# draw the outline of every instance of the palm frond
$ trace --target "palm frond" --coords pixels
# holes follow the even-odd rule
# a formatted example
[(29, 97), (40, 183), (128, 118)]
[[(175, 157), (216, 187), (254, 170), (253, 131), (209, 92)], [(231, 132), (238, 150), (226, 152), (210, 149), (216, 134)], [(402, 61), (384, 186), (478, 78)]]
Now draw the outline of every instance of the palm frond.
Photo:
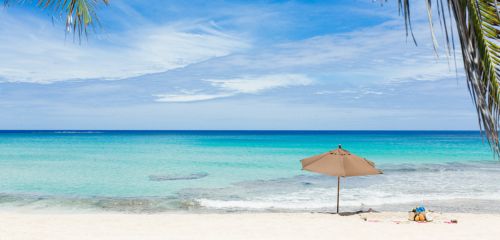
[[(480, 129), (485, 135), (493, 151), (500, 157), (500, 144), (498, 132), (500, 121), (500, 13), (500, 5), (497, 0), (426, 0), (430, 30), (436, 55), (438, 46), (434, 32), (435, 32), (432, 14), (434, 5), (438, 13), (439, 24), (444, 35), (447, 55), (455, 54), (455, 47), (454, 30), (458, 33), (468, 88), (477, 111)], [(403, 8), (406, 29), (412, 33), (409, 0), (398, 0), (400, 13)], [(455, 28), (453, 28), (452, 18), (455, 23)]]
[(55, 15), (60, 17), (65, 20), (67, 34), (71, 32), (81, 40), (82, 35), (87, 36), (89, 28), (99, 22), (95, 11), (97, 6), (100, 4), (108, 5), (110, 0), (4, 0), (4, 5), (6, 6), (12, 3), (21, 4), (33, 4), (42, 9), (51, 11)]

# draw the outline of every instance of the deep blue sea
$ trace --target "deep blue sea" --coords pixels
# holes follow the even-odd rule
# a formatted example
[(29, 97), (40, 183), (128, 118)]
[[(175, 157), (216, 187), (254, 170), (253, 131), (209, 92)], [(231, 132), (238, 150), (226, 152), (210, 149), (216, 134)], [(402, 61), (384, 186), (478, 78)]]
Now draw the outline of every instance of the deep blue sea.
[(97, 131), (0, 131), (0, 208), (19, 209), (53, 209), (91, 211), (155, 212), (174, 211), (329, 211), (335, 208), (337, 179), (301, 171), (300, 160), (336, 148), (339, 143), (352, 153), (373, 161), (379, 169), (384, 170), (384, 175), (342, 178), (341, 207), (346, 210), (377, 209), (405, 209), (420, 203), (438, 209), (458, 211), (500, 211), (500, 161), (496, 159), (478, 131)]

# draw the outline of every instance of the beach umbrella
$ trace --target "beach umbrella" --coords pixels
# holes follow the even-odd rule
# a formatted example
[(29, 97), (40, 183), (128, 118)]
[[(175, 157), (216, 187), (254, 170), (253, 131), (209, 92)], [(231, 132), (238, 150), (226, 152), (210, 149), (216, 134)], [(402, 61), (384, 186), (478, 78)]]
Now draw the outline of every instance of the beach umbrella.
[(301, 160), (302, 169), (305, 170), (331, 176), (335, 176), (338, 178), (337, 191), (337, 214), (339, 211), (340, 178), (341, 177), (360, 176), (382, 174), (382, 171), (376, 169), (374, 163), (364, 158), (355, 155), (344, 149), (339, 145), (337, 149)]

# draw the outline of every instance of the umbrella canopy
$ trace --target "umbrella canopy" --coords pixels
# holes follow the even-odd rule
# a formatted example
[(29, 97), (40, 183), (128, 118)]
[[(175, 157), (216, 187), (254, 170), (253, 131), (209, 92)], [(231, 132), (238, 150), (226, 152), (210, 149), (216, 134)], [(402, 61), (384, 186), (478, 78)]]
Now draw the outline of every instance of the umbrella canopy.
[(382, 174), (380, 170), (376, 169), (374, 163), (358, 156), (352, 154), (348, 151), (344, 149), (339, 144), (339, 148), (322, 154), (317, 155), (301, 160), (302, 165), (302, 169), (331, 176), (347, 177), (350, 176), (360, 176)]
[(352, 154), (348, 151), (344, 149), (339, 145), (338, 149), (333, 150), (322, 154), (317, 155), (301, 160), (303, 170), (314, 172), (331, 176), (338, 176), (337, 207), (337, 214), (339, 211), (339, 203), (340, 181), (340, 177), (356, 176), (360, 176), (382, 174), (382, 171), (376, 169), (374, 163), (358, 156)]

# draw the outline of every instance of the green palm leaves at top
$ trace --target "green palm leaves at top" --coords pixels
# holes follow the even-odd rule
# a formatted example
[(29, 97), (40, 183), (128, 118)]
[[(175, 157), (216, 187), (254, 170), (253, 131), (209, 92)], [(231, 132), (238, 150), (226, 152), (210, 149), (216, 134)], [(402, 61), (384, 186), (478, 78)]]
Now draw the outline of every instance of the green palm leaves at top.
[(469, 90), (476, 106), (481, 128), (485, 130), (486, 134), (491, 145), (497, 154), (500, 154), (498, 131), (500, 107), (500, 88), (499, 84), (500, 78), (500, 71), (499, 67), (500, 59), (500, 49), (499, 40), (500, 32), (498, 28), (500, 22), (498, 12), (499, 6), (496, 0), (470, 1), (451, 1), (451, 6), (454, 10), (458, 33), (461, 42), (464, 65), (467, 76)]
[(60, 17), (65, 19), (66, 27), (66, 32), (73, 32), (80, 40), (82, 35), (87, 35), (89, 27), (94, 25), (98, 20), (95, 10), (98, 4), (108, 5), (110, 0), (4, 0), (4, 4), (7, 5), (11, 3), (24, 4), (34, 4), (40, 8), (50, 10), (60, 15)]
[[(500, 5), (498, 0), (424, 0), (427, 7), (430, 29), (434, 48), (437, 54), (437, 43), (432, 15), (433, 9), (437, 11), (439, 24), (444, 35), (447, 55), (455, 54), (455, 42), (454, 35), (455, 29), (459, 39), (468, 88), (477, 111), (480, 130), (484, 132), (491, 147), (497, 155), (500, 155), (500, 145), (498, 132), (500, 121), (500, 19)], [(407, 34), (411, 31), (410, 0), (398, 0), (399, 10), (403, 12)]]

